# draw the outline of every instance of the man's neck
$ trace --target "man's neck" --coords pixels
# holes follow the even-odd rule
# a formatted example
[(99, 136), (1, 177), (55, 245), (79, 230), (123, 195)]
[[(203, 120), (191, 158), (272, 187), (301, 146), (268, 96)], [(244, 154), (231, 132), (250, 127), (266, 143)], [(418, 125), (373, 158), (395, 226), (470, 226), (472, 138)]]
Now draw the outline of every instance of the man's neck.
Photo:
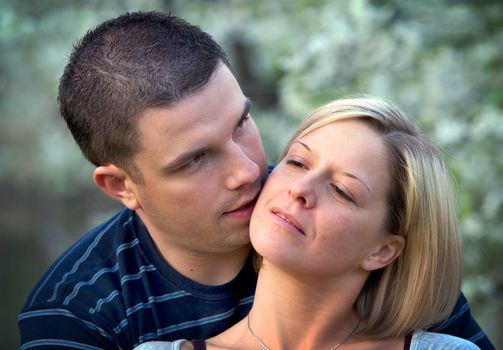
[(220, 250), (208, 251), (208, 247), (191, 248), (186, 244), (170, 239), (169, 235), (160, 233), (152, 225), (148, 225), (148, 221), (138, 213), (146, 227), (158, 252), (167, 263), (180, 274), (189, 279), (201, 284), (213, 286), (221, 285), (231, 281), (237, 276), (245, 264), (252, 248), (250, 243), (246, 243), (242, 245), (237, 244), (233, 247), (228, 247), (227, 250), (221, 251), (225, 248), (220, 248)]
[(196, 282), (207, 285), (221, 285), (231, 281), (237, 276), (245, 264), (251, 250), (251, 246), (247, 245), (232, 251), (213, 253), (174, 250), (167, 248), (160, 252), (164, 258), (174, 269), (184, 276)]

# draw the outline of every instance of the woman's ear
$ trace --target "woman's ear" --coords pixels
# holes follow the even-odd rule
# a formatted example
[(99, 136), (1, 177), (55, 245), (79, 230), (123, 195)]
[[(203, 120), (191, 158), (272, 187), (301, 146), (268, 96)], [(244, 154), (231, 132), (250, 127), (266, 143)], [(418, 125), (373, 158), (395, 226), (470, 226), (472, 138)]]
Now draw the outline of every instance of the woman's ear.
[(401, 254), (406, 243), (405, 237), (398, 235), (387, 235), (383, 244), (382, 244), (368, 255), (364, 259), (361, 264), (361, 268), (367, 271), (372, 271), (377, 270), (384, 267), (388, 265)]
[(137, 210), (140, 206), (139, 202), (135, 193), (136, 186), (134, 182), (125, 170), (112, 164), (108, 165), (100, 166), (95, 169), (93, 175), (93, 179), (95, 183), (104, 193), (121, 202), (128, 208), (132, 210)]

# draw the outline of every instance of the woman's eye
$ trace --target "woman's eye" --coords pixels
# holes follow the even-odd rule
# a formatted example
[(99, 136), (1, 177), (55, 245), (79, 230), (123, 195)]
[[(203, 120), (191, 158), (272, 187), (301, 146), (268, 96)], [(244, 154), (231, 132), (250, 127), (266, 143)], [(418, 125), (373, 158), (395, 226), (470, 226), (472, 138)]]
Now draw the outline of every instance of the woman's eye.
[(302, 163), (298, 161), (290, 159), (290, 160), (287, 161), (287, 164), (298, 168), (305, 168), (305, 165)]
[(342, 189), (339, 186), (335, 185), (332, 184), (331, 186), (333, 190), (335, 193), (343, 198), (348, 201), (353, 202), (352, 198)]

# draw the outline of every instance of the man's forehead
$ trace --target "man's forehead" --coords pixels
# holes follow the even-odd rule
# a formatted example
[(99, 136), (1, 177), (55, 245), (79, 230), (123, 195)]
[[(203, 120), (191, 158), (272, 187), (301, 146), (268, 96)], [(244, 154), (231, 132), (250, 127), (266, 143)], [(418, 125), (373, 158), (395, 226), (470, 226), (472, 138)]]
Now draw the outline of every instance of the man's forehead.
[(210, 141), (216, 138), (225, 138), (230, 136), (243, 117), (247, 115), (250, 103), (243, 93), (234, 77), (228, 68), (223, 65), (216, 70), (214, 75), (203, 88), (181, 100), (172, 106), (151, 108), (147, 109), (139, 119), (138, 124), (140, 142), (149, 148), (155, 148), (162, 145), (165, 149), (170, 142), (170, 148), (175, 150), (181, 148), (186, 149), (185, 145), (204, 143), (207, 137)]

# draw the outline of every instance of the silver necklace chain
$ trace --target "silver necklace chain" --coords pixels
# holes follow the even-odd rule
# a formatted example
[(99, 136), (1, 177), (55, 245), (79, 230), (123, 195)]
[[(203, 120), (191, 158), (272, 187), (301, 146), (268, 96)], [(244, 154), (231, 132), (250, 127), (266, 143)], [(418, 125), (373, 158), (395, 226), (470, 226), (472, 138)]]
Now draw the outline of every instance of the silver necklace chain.
[[(250, 314), (248, 314), (247, 318), (248, 331), (249, 329), (250, 333), (255, 340), (260, 344), (263, 349), (267, 350), (271, 350), (253, 331), (250, 324)], [(333, 347), (329, 350), (334, 350), (344, 343), (352, 336), (359, 326), (360, 324), (361, 319), (359, 319), (356, 325), (352, 330), (342, 341), (338, 343)]]

